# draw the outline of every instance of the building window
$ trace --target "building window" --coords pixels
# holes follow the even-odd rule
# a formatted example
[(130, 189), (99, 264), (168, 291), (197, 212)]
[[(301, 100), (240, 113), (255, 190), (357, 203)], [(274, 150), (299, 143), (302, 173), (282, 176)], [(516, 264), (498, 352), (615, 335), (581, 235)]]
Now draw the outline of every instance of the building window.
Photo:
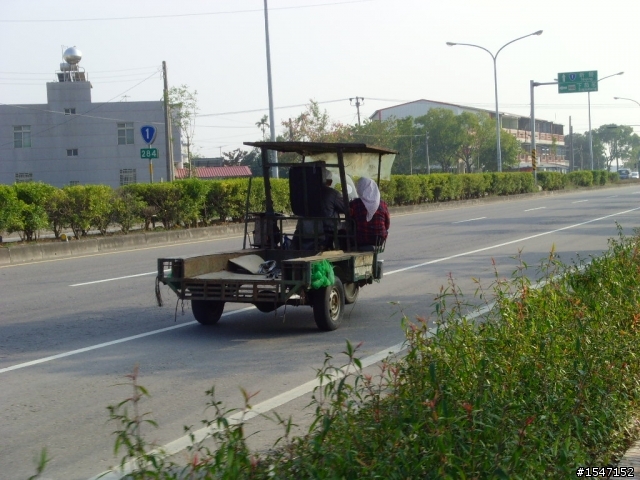
[(31, 182), (33, 179), (33, 174), (31, 173), (16, 173), (15, 176), (15, 182), (18, 183)]
[(73, 180), (69, 182), (70, 187), (71, 186), (75, 186), (80, 185), (80, 182), (77, 180)]
[(137, 182), (136, 179), (136, 169), (120, 169), (120, 186), (122, 186), (130, 184), (134, 184)]
[(134, 144), (134, 137), (133, 122), (128, 123), (117, 123), (118, 135), (118, 145), (125, 145)]
[(67, 156), (69, 157), (74, 156), (78, 156), (78, 149), (67, 149)]
[(26, 148), (31, 147), (31, 133), (29, 125), (23, 125), (21, 126), (14, 126), (14, 148)]
[(74, 108), (65, 108), (64, 111), (65, 115), (75, 115), (76, 113), (76, 109)]

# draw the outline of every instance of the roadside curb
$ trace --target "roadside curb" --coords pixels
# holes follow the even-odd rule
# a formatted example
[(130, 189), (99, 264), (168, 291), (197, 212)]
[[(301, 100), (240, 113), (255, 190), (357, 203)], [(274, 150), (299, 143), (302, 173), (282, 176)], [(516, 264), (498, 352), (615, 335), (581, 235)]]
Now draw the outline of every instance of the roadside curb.
[(218, 226), (170, 231), (135, 233), (78, 240), (45, 242), (28, 245), (19, 245), (0, 248), (0, 266), (4, 266), (38, 262), (60, 258), (64, 258), (130, 249), (132, 250), (154, 246), (168, 245), (174, 243), (178, 244), (194, 240), (212, 238), (222, 238), (244, 234), (244, 223)]

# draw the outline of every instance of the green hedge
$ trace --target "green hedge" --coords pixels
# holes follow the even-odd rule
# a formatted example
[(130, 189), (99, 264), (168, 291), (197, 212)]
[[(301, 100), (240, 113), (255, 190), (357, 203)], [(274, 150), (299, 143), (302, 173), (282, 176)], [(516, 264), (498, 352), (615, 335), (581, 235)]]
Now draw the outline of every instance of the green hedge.
[[(127, 233), (136, 225), (142, 223), (145, 229), (155, 228), (158, 222), (166, 229), (186, 228), (228, 221), (242, 221), (246, 209), (249, 179), (206, 180), (190, 178), (173, 182), (127, 185), (116, 190), (100, 185), (84, 185), (65, 187), (61, 189), (37, 182), (0, 186), (0, 231), (18, 232), (24, 240), (36, 240), (39, 231), (49, 229), (58, 237), (63, 229), (71, 228), (77, 238), (87, 235), (88, 230), (95, 229), (105, 235), (109, 226), (118, 225), (123, 233)], [(380, 181), (381, 197), (391, 206), (412, 205), (435, 202), (443, 202), (499, 195), (513, 195), (537, 191), (533, 174), (529, 172), (472, 173), (469, 174), (392, 175), (391, 181)], [(572, 186), (582, 187), (620, 181), (617, 173), (602, 171), (577, 171), (566, 175), (555, 172), (537, 172), (538, 186), (545, 190), (557, 190)], [(270, 179), (275, 212), (290, 213), (288, 179)], [(266, 210), (263, 178), (252, 178), (249, 211), (258, 212)]]

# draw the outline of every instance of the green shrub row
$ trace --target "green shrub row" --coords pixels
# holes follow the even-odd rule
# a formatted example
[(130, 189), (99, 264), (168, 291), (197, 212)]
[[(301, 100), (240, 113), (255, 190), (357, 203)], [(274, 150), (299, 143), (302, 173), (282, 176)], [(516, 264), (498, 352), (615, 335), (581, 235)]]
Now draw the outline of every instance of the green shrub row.
[[(82, 185), (65, 187), (61, 189), (41, 183), (19, 183), (9, 186), (0, 184), (0, 232), (17, 233), (26, 241), (36, 240), (41, 230), (52, 230), (57, 238), (64, 229), (70, 228), (78, 239), (93, 229), (105, 234), (110, 226), (117, 225), (124, 234), (140, 224), (146, 230), (160, 224), (166, 229), (206, 226), (218, 222), (243, 220), (247, 204), (247, 189), (251, 186), (249, 210), (253, 212), (265, 211), (264, 182), (262, 178), (218, 180), (203, 180), (192, 178), (173, 182), (150, 184), (132, 184), (115, 190), (103, 185)], [(512, 195), (536, 191), (533, 173), (506, 173), (403, 175), (393, 175), (390, 181), (381, 181), (381, 197), (391, 206), (451, 201), (497, 195)], [(617, 173), (598, 171), (578, 171), (567, 175), (553, 172), (538, 172), (538, 186), (545, 190), (555, 190), (573, 186), (601, 185), (618, 179)], [(271, 179), (274, 211), (290, 213), (288, 179)]]

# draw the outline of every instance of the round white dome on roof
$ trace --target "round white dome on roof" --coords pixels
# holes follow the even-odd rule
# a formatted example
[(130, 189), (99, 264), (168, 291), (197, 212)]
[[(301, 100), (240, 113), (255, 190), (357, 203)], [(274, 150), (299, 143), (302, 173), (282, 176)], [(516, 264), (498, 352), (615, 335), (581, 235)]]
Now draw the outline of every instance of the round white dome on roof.
[(82, 57), (81, 51), (74, 46), (66, 49), (63, 54), (63, 59), (68, 63), (72, 65), (79, 63)]

